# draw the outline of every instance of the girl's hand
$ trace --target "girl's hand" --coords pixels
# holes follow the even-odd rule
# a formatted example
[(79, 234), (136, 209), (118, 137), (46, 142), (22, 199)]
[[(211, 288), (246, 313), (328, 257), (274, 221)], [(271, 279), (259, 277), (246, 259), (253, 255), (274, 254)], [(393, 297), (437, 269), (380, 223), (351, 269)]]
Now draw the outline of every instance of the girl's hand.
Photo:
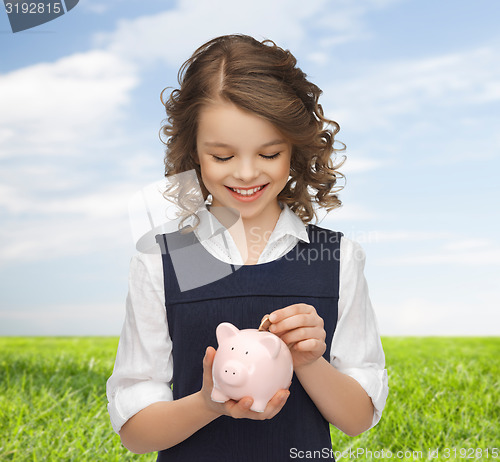
[(250, 410), (254, 400), (250, 397), (245, 397), (237, 401), (233, 400), (229, 400), (224, 403), (218, 403), (211, 400), (211, 395), (213, 386), (212, 367), (215, 354), (215, 349), (212, 347), (208, 347), (203, 361), (203, 383), (201, 393), (208, 408), (219, 415), (227, 415), (236, 418), (247, 418), (255, 420), (263, 420), (272, 418), (280, 411), (286, 402), (289, 395), (289, 391), (283, 389), (278, 391), (268, 403), (263, 413)]
[(270, 320), (272, 323), (269, 330), (281, 338), (288, 346), (292, 355), (293, 360), (294, 370), (301, 367), (312, 363), (322, 356), (326, 349), (324, 323), (323, 319), (318, 315), (314, 307), (306, 304), (301, 303), (292, 305), (286, 307), (275, 311), (270, 314)]

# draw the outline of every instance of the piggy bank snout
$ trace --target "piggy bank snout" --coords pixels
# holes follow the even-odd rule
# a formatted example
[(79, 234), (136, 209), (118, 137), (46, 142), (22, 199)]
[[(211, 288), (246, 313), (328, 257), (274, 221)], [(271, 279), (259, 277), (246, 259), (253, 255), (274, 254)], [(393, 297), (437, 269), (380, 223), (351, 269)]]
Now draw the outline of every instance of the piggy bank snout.
[(220, 370), (220, 376), (221, 380), (229, 385), (236, 386), (242, 385), (247, 381), (248, 375), (247, 370), (244, 364), (239, 361), (231, 359), (223, 363)]

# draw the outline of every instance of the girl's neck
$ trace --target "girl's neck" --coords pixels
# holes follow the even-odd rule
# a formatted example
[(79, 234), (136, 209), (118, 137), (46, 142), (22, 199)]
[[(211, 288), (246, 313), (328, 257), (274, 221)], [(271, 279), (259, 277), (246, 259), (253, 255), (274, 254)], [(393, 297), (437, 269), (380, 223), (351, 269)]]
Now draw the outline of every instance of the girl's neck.
[(209, 210), (230, 233), (240, 253), (242, 260), (245, 264), (256, 264), (270, 237), (275, 227), (281, 213), (281, 209), (277, 201), (275, 209), (267, 209), (265, 215), (264, 213), (254, 217), (241, 217), (223, 207), (210, 207)]

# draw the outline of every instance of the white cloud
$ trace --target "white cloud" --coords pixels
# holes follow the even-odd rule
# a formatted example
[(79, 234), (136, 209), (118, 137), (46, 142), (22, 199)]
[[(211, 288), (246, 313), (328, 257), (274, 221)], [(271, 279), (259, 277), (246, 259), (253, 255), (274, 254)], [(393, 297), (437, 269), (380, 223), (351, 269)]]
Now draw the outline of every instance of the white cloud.
[(311, 53), (310, 53), (307, 58), (310, 61), (319, 65), (323, 65), (327, 64), (330, 60), (330, 57), (328, 53), (321, 51), (316, 51)]
[(148, 16), (144, 16), (130, 20), (121, 20), (116, 30), (110, 33), (97, 34), (94, 38), (95, 45), (104, 47), (114, 54), (135, 62), (146, 63), (162, 61), (176, 68), (197, 48), (208, 39), (224, 34), (237, 33), (245, 33), (253, 35), (257, 38), (271, 38), (276, 41), (289, 43), (300, 43), (306, 34), (304, 20), (320, 13), (327, 4), (326, 0), (313, 0), (306, 3), (296, 0), (286, 2), (282, 0), (271, 2), (256, 0), (252, 2), (235, 2), (228, 0), (215, 0), (211, 2), (201, 2), (194, 0), (181, 0), (175, 9)]
[(438, 264), (453, 265), (457, 264), (477, 266), (494, 265), (500, 265), (500, 247), (495, 243), (491, 241), (481, 241), (481, 243), (469, 241), (459, 241), (444, 244), (438, 249), (430, 253), (409, 254), (395, 257), (390, 257), (382, 259), (380, 263), (384, 265), (434, 265)]
[[(95, 180), (102, 175), (98, 167), (103, 160), (102, 153), (108, 153), (108, 162), (123, 140), (124, 129), (120, 126), (124, 119), (131, 92), (139, 83), (137, 68), (110, 52), (94, 50), (68, 56), (51, 63), (41, 63), (0, 75), (0, 99), (4, 105), (0, 114), (0, 156), (8, 159), (8, 167), (0, 171), (0, 209), (2, 216), (0, 259), (3, 264), (13, 260), (32, 260), (69, 255), (80, 255), (100, 249), (109, 249), (132, 242), (128, 226), (127, 203), (130, 196), (139, 186), (119, 182)], [(121, 167), (117, 165), (114, 171), (119, 171)]]
[(376, 241), (380, 243), (385, 242), (410, 241), (421, 241), (449, 239), (454, 235), (449, 232), (437, 232), (429, 231), (431, 232), (421, 231), (409, 231), (405, 230), (395, 231), (383, 231), (375, 230), (373, 231)]
[[(349, 0), (335, 0), (337, 1), (327, 3), (316, 19), (315, 28), (330, 32), (317, 40), (317, 44), (322, 48), (330, 50), (334, 47), (350, 42), (370, 39), (373, 33), (367, 26), (365, 20), (366, 14), (373, 10), (386, 8), (394, 3), (398, 3), (402, 0), (387, 0), (383, 1), (375, 0), (358, 0), (356, 3)], [(309, 56), (314, 60), (315, 51)], [(324, 64), (320, 60), (318, 64)]]
[(102, 14), (106, 13), (110, 8), (109, 1), (106, 3), (94, 2), (90, 0), (85, 0), (87, 1), (81, 2), (81, 8), (82, 8), (92, 13), (101, 15)]
[(351, 125), (356, 131), (367, 132), (379, 128), (398, 126), (398, 117), (405, 115), (420, 115), (422, 122), (430, 121), (436, 112), (456, 110), (457, 107), (464, 107), (498, 102), (500, 98), (500, 51), (494, 48), (482, 47), (462, 52), (425, 58), (392, 62), (378, 62), (370, 67), (359, 70), (359, 77), (341, 81), (337, 80), (331, 88), (324, 88), (325, 99), (332, 103), (327, 105), (335, 109), (335, 117), (343, 123)]
[[(127, 107), (133, 90), (139, 85), (141, 73), (147, 71), (143, 64), (159, 60), (176, 67), (207, 39), (225, 33), (243, 32), (262, 38), (271, 37), (281, 45), (292, 48), (312, 49), (305, 44), (312, 36), (311, 31), (332, 7), (327, 0), (266, 2), (262, 0), (240, 3), (223, 0), (201, 3), (194, 0), (181, 0), (174, 9), (157, 14), (119, 22), (116, 30), (94, 37), (99, 49), (71, 55), (53, 62), (41, 63), (0, 75), (0, 98), (4, 105), (0, 117), (0, 156), (11, 159), (25, 159), (23, 163), (13, 160), (8, 169), (0, 173), (0, 206), (7, 219), (2, 223), (0, 253), (2, 260), (43, 258), (48, 256), (81, 254), (92, 249), (116, 244), (115, 231), (127, 222), (123, 196), (138, 188), (111, 182), (106, 190), (69, 162), (68, 157), (98, 164), (99, 155), (108, 147), (115, 149), (124, 130), (120, 124), (127, 116)], [(346, 40), (346, 32), (353, 39), (357, 32), (363, 30), (362, 16), (366, 11), (380, 6), (377, 1), (368, 0), (354, 8), (347, 2), (339, 2), (335, 10), (333, 23), (326, 22), (321, 37), (323, 45), (315, 48), (319, 54), (336, 42)], [(127, 145), (119, 168), (137, 174), (137, 169), (151, 164), (151, 158), (145, 153), (134, 154)], [(120, 2), (107, 3), (90, 1), (81, 7), (100, 15)], [(378, 167), (374, 161), (359, 159), (349, 162), (349, 171), (363, 171)], [(350, 206), (350, 211), (340, 213), (347, 219), (367, 214)], [(65, 162), (54, 161), (56, 155), (64, 158)]]
[(127, 213), (119, 216), (91, 218), (62, 213), (52, 217), (45, 215), (38, 218), (33, 217), (25, 223), (21, 220), (3, 223), (0, 232), (0, 261), (3, 266), (13, 262), (32, 261), (79, 255), (88, 255), (111, 249), (117, 249), (121, 252), (127, 251), (127, 246), (132, 251), (132, 238)]
[(348, 207), (342, 207), (335, 209), (326, 215), (323, 209), (320, 210), (320, 220), (319, 225), (325, 227), (333, 229), (337, 229), (340, 224), (344, 224), (345, 222), (369, 220), (380, 217), (379, 215), (370, 210), (365, 206), (355, 203), (350, 202)]
[(109, 52), (95, 50), (68, 56), (52, 63), (41, 63), (0, 75), (0, 99), (2, 103), (2, 110), (0, 114), (0, 157), (10, 157), (23, 155), (36, 156), (51, 154), (66, 155), (78, 152), (78, 147), (97, 136), (103, 137), (113, 124), (122, 118), (122, 111), (129, 100), (131, 91), (138, 83), (136, 69), (129, 63)]
[(354, 173), (358, 173), (362, 172), (371, 171), (380, 168), (384, 165), (381, 161), (353, 156), (348, 155), (345, 162), (339, 170), (343, 173), (347, 175)]
[(377, 317), (382, 335), (416, 335), (499, 335), (500, 313), (496, 308), (500, 300), (498, 292), (481, 303), (474, 303), (474, 313), (471, 317), (471, 303), (454, 301), (440, 302), (425, 298), (408, 298), (396, 303), (386, 304), (378, 304), (377, 309)]
[(141, 185), (118, 183), (107, 188), (78, 194), (63, 194), (51, 197), (50, 200), (36, 200), (33, 191), (16, 190), (2, 185), (0, 189), (0, 206), (9, 212), (0, 229), (0, 261), (4, 264), (14, 261), (29, 261), (73, 255), (83, 255), (111, 249), (133, 252), (133, 243), (128, 214), (128, 203), (133, 194)]
[(72, 303), (61, 305), (53, 304), (49, 306), (40, 305), (35, 308), (25, 308), (13, 310), (0, 310), (0, 335), (59, 335), (63, 333), (67, 335), (119, 335), (125, 314), (124, 303), (90, 303), (84, 304)]
[(441, 304), (437, 304), (421, 298), (403, 300), (398, 306), (389, 306), (379, 307), (377, 311), (379, 319), (379, 323), (383, 325), (385, 331), (394, 331), (401, 335), (412, 335), (432, 334), (438, 332), (442, 334), (446, 333), (441, 329), (452, 315), (451, 307)]
[(486, 239), (481, 239), (477, 238), (475, 239), (471, 239), (457, 240), (447, 243), (443, 247), (443, 249), (452, 252), (486, 250), (491, 249), (494, 244), (490, 241)]
[(91, 13), (100, 15), (105, 13), (112, 9), (120, 13), (120, 10), (128, 0), (108, 0), (104, 1), (96, 0), (86, 0), (80, 2), (78, 6), (80, 9), (88, 11)]
[(94, 38), (94, 44), (128, 60), (144, 65), (159, 61), (176, 68), (190, 56), (192, 52), (208, 39), (224, 34), (243, 33), (251, 35), (258, 39), (270, 38), (281, 46), (292, 49), (296, 54), (302, 49), (308, 59), (319, 64), (324, 64), (328, 58), (328, 52), (332, 47), (351, 41), (369, 37), (369, 33), (364, 22), (364, 16), (371, 10), (385, 7), (400, 0), (381, 1), (375, 0), (365, 0), (358, 2), (356, 6), (347, 1), (337, 1), (333, 4), (326, 0), (312, 0), (305, 2), (298, 0), (279, 0), (271, 2), (263, 0), (255, 0), (251, 2), (236, 2), (229, 0), (214, 0), (210, 2), (200, 2), (196, 0), (180, 0), (175, 8), (153, 15), (143, 16), (130, 20), (121, 20), (115, 31), (96, 34)]

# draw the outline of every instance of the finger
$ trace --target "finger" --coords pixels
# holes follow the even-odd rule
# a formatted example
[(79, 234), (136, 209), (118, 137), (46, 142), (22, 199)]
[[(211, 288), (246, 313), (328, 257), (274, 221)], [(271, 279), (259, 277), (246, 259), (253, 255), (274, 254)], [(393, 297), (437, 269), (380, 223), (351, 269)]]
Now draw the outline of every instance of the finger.
[(299, 314), (286, 318), (279, 322), (272, 324), (269, 331), (278, 335), (282, 333), (296, 329), (309, 327), (312, 328), (318, 328), (323, 329), (324, 325), (324, 321), (320, 316), (315, 313), (311, 313), (307, 314)]
[(269, 328), (271, 324), (271, 322), (269, 318), (269, 314), (265, 314), (267, 315), (264, 315), (260, 323), (258, 330), (261, 331), (269, 330)]
[(215, 349), (209, 346), (206, 350), (205, 355), (203, 359), (203, 380), (206, 385), (212, 387), (213, 385), (212, 368), (215, 355)]
[(249, 397), (243, 397), (238, 401), (232, 400), (228, 400), (224, 405), (226, 410), (226, 414), (234, 418), (253, 418), (251, 414), (256, 414), (252, 411), (250, 411), (250, 407), (252, 406), (253, 402), (253, 398)]
[[(247, 418), (255, 420), (264, 420), (269, 419), (275, 416), (282, 408), (286, 402), (289, 395), (289, 390), (279, 390), (267, 404), (263, 412), (257, 412), (250, 409), (253, 399), (248, 403), (248, 407), (244, 406), (239, 407), (237, 416), (240, 418)], [(242, 399), (240, 402), (244, 400)]]
[(307, 315), (301, 314), (299, 315), (295, 315), (282, 320), (282, 321), (275, 323), (270, 326), (270, 332), (274, 333), (278, 335), (288, 331), (305, 327), (314, 327), (320, 323), (312, 319)]
[(249, 397), (244, 397), (237, 402), (237, 406), (240, 410), (241, 412), (245, 412), (249, 410), (253, 403), (253, 398)]
[(284, 319), (298, 314), (305, 313), (309, 313), (313, 310), (315, 311), (314, 307), (310, 305), (301, 303), (297, 304), (291, 305), (274, 311), (270, 314), (270, 320), (273, 324), (279, 322)]
[(282, 408), (286, 402), (289, 395), (289, 391), (284, 389), (278, 391), (268, 403), (264, 411), (262, 412), (255, 412), (250, 409), (253, 403), (253, 399), (250, 397), (246, 397), (242, 398), (238, 401), (231, 400), (225, 403), (226, 404), (227, 414), (235, 418), (246, 418), (254, 420), (265, 420), (274, 417)]
[(326, 333), (323, 328), (315, 327), (312, 328), (308, 327), (304, 327), (285, 332), (280, 337), (283, 342), (289, 346), (294, 343), (302, 342), (309, 339), (316, 340), (320, 342), (324, 342), (326, 338)]
[(316, 339), (308, 339), (295, 343), (291, 348), (297, 351), (304, 352), (315, 352), (320, 353), (320, 357), (326, 350), (326, 344), (323, 342)]
[(290, 394), (289, 390), (279, 390), (268, 403), (264, 412), (266, 414), (266, 418), (269, 419), (273, 417), (278, 413), (279, 413), (285, 404)]
[(213, 363), (215, 356), (216, 351), (213, 347), (209, 346), (206, 349), (204, 358), (203, 359), (203, 366), (210, 369), (212, 368)]

